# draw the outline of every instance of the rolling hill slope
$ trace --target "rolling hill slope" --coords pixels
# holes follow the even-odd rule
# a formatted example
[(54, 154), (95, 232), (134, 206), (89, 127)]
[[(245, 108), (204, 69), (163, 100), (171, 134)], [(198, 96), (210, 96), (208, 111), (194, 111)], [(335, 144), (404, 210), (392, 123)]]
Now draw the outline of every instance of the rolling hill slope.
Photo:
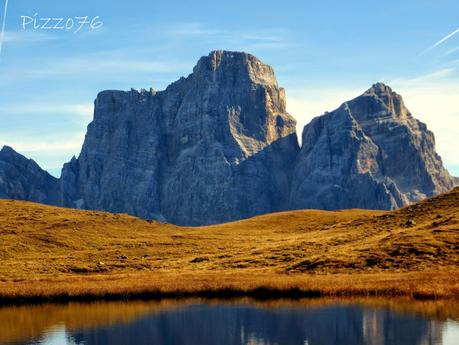
[[(457, 272), (459, 247), (459, 187), (448, 193), (396, 211), (388, 212), (362, 210), (324, 211), (310, 210), (276, 213), (236, 222), (204, 227), (180, 227), (143, 220), (125, 215), (66, 209), (19, 201), (0, 200), (0, 295), (23, 295), (40, 285), (32, 282), (43, 281), (39, 294), (46, 294), (53, 280), (88, 287), (91, 280), (112, 281), (106, 288), (158, 288), (158, 284), (169, 291), (185, 283), (187, 275), (194, 283), (186, 287), (193, 290), (193, 284), (203, 290), (203, 281), (211, 285), (229, 283), (228, 276), (237, 276), (252, 287), (268, 285), (270, 281), (283, 281), (294, 287), (298, 279), (312, 279), (316, 282), (336, 276), (348, 276), (349, 282), (365, 275), (373, 277), (388, 275), (419, 274), (428, 279), (430, 272), (445, 273), (446, 280), (442, 286), (458, 292), (458, 281), (451, 272)], [(59, 293), (67, 291), (63, 287)]]

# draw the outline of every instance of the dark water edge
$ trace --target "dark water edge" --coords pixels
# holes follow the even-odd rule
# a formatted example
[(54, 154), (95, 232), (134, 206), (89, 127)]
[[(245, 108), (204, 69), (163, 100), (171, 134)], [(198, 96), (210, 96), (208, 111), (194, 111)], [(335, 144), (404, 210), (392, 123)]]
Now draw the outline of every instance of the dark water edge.
[[(129, 293), (90, 293), (68, 294), (67, 293), (48, 295), (2, 296), (0, 296), (0, 306), (25, 305), (29, 305), (47, 303), (94, 302), (135, 301), (144, 301), (172, 299), (187, 299), (194, 298), (217, 299), (227, 299), (250, 298), (260, 300), (282, 299), (285, 298), (291, 299), (312, 298), (327, 297), (319, 290), (308, 290), (296, 288), (286, 289), (269, 288), (259, 287), (254, 289), (242, 290), (230, 288), (201, 290), (197, 291), (170, 291), (170, 292), (158, 290)], [(376, 291), (365, 291), (364, 295), (368, 297), (375, 296), (383, 296), (386, 294)], [(413, 298), (418, 299), (435, 299), (435, 296), (422, 296), (414, 295)], [(342, 295), (352, 296), (347, 293)]]
[(0, 307), (16, 305), (29, 305), (45, 303), (96, 302), (129, 301), (134, 301), (139, 300), (143, 301), (173, 299), (188, 299), (193, 298), (216, 299), (229, 299), (250, 298), (258, 300), (287, 299), (320, 298), (342, 298), (361, 297), (370, 298), (374, 297), (381, 298), (401, 298), (406, 297), (416, 300), (440, 300), (445, 298), (434, 293), (410, 292), (409, 295), (404, 291), (400, 291), (392, 288), (373, 290), (365, 290), (339, 291), (330, 293), (312, 289), (258, 287), (251, 289), (243, 289), (243, 290), (231, 288), (209, 289), (194, 291), (165, 291), (157, 290), (140, 292), (106, 293), (84, 293), (72, 294), (64, 293), (48, 295), (0, 295)]
[(0, 309), (0, 344), (88, 345), (155, 344), (176, 345), (180, 344), (201, 345), (215, 344), (230, 345), (270, 345), (275, 344), (298, 345), (368, 345), (459, 345), (458, 303), (452, 301), (420, 302), (404, 299), (393, 300), (375, 299), (347, 300), (325, 299), (253, 301), (248, 299), (231, 301), (194, 299), (186, 301), (179, 300), (81, 303), (73, 303), (56, 305), (46, 304), (31, 306), (14, 306)]

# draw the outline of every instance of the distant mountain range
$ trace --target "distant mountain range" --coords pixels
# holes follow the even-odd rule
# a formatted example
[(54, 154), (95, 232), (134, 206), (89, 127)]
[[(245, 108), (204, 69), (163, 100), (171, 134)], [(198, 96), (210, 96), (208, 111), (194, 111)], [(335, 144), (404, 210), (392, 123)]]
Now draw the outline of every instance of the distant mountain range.
[(0, 198), (18, 199), (68, 207), (126, 213), (144, 218), (151, 218), (181, 225), (200, 225), (224, 222), (282, 210), (313, 208), (328, 210), (350, 208), (394, 209), (452, 189), (459, 181), (448, 173), (435, 150), (434, 136), (423, 123), (415, 119), (405, 106), (402, 97), (383, 84), (375, 84), (361, 96), (344, 103), (334, 111), (315, 118), (304, 128), (301, 149), (298, 144), (295, 119), (286, 112), (285, 92), (278, 85), (272, 68), (248, 53), (215, 51), (200, 59), (190, 75), (171, 84), (163, 91), (103, 91), (96, 97), (93, 121), (89, 125), (80, 155), (64, 165), (60, 179), (54, 178), (36, 164), (5, 146), (0, 152)]

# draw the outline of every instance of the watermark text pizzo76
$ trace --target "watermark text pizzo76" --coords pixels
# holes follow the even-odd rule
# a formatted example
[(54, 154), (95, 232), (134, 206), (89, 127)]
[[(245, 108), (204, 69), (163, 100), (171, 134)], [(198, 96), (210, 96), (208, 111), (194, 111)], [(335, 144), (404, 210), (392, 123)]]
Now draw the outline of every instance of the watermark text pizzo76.
[(63, 30), (75, 33), (77, 33), (85, 29), (92, 30), (100, 29), (104, 24), (100, 18), (100, 16), (96, 16), (92, 17), (88, 16), (60, 17), (41, 17), (36, 13), (32, 16), (20, 16), (21, 20), (21, 25), (23, 30)]

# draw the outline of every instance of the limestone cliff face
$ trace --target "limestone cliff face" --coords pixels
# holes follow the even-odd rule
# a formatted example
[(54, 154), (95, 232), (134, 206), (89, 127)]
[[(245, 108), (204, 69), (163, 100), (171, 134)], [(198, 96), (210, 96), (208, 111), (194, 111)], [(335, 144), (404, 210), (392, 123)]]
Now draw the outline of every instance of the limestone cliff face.
[(394, 209), (433, 195), (448, 191), (454, 186), (455, 181), (443, 167), (441, 159), (435, 151), (435, 141), (433, 135), (424, 124), (414, 118), (405, 106), (402, 97), (394, 92), (386, 85), (379, 83), (355, 99), (345, 103), (336, 110), (316, 118), (304, 128), (302, 140), (303, 145), (294, 170), (290, 200), (292, 208), (311, 208), (330, 209), (351, 208)]
[(68, 206), (130, 213), (147, 218), (159, 218), (177, 224), (208, 224), (238, 219), (287, 208), (289, 184), (288, 169), (299, 150), (295, 130), (296, 121), (285, 111), (285, 93), (278, 85), (272, 69), (250, 54), (216, 51), (199, 60), (191, 75), (172, 84), (163, 92), (146, 91), (136, 92), (106, 91), (99, 94), (95, 102), (94, 120), (89, 126), (81, 154), (64, 167), (61, 182), (64, 203)]
[(8, 146), (4, 146), (0, 151), (0, 198), (4, 198), (21, 200), (25, 200), (42, 203), (57, 205), (58, 197), (58, 180), (40, 168), (36, 162), (21, 155)]
[(298, 145), (294, 120), (286, 111), (285, 92), (278, 85), (272, 69), (250, 54), (224, 51), (215, 51), (199, 60), (192, 74), (175, 82), (162, 91), (103, 91), (97, 96), (93, 120), (89, 125), (80, 155), (64, 165), (60, 180), (54, 179), (35, 164), (6, 147), (0, 153), (0, 198), (15, 198), (71, 207), (127, 213), (141, 217), (157, 219), (181, 225), (200, 225), (224, 222), (276, 211), (303, 208), (332, 209), (349, 208), (394, 209), (450, 189), (459, 181), (449, 175), (436, 152), (433, 134), (407, 110), (401, 97), (384, 84), (376, 84), (362, 95), (342, 105), (336, 110), (316, 118), (304, 128), (301, 151)]

